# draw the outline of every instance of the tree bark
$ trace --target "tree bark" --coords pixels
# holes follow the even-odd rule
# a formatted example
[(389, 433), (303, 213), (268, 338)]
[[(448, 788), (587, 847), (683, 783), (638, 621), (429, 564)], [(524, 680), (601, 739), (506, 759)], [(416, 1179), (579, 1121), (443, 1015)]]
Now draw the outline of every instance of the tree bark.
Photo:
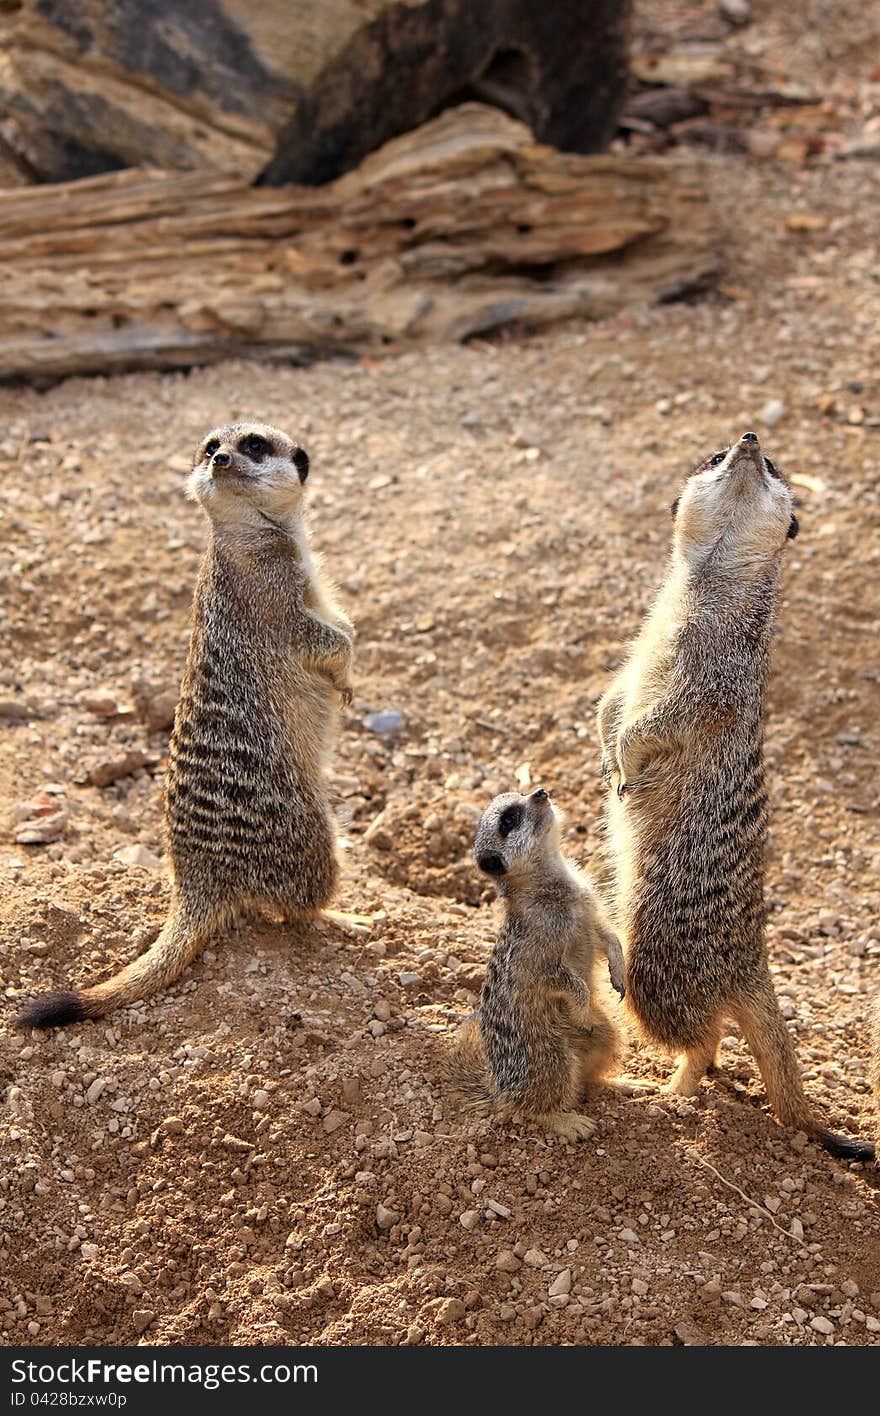
[(575, 315), (604, 318), (634, 304), (671, 298), (704, 287), (718, 265), (713, 225), (698, 162), (569, 154), (536, 144), (528, 128), (493, 109), (469, 103), (390, 143), (343, 177), (324, 187), (254, 188), (227, 174), (124, 171), (65, 185), (23, 188), (3, 193), (0, 216), (0, 378), (45, 378), (145, 367), (183, 367), (239, 355), (307, 359), (326, 352), (385, 349), (430, 340), (463, 340), (510, 325), (531, 329)]

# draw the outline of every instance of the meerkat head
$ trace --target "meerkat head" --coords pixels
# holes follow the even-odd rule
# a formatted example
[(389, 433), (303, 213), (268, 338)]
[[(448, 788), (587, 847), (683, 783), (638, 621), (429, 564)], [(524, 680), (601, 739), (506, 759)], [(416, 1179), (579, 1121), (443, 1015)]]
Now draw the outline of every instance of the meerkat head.
[(523, 880), (536, 873), (545, 873), (547, 861), (558, 856), (560, 849), (559, 818), (545, 789), (537, 789), (528, 796), (513, 792), (500, 795), (493, 799), (481, 818), (477, 829), (474, 848), (475, 861), (480, 870), (496, 879), (499, 885)]
[(257, 422), (245, 422), (220, 426), (209, 433), (197, 448), (187, 487), (188, 495), (201, 504), (213, 522), (233, 530), (258, 531), (268, 529), (290, 531), (300, 510), (309, 464), (308, 454), (277, 428)]
[(695, 470), (671, 510), (675, 520), (675, 546), (692, 565), (704, 564), (711, 554), (715, 563), (736, 568), (765, 563), (773, 559), (799, 530), (790, 486), (770, 459), (762, 453), (757, 435), (747, 431), (732, 446), (712, 454)]

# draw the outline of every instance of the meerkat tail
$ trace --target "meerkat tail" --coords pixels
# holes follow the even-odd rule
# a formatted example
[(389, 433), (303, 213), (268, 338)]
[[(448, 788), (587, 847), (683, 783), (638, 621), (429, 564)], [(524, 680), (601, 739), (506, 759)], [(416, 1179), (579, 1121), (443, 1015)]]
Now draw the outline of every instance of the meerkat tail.
[(775, 995), (768, 980), (767, 988), (738, 1000), (735, 1016), (757, 1061), (772, 1109), (781, 1123), (804, 1131), (831, 1153), (840, 1158), (867, 1161), (875, 1158), (875, 1148), (872, 1143), (838, 1134), (821, 1126), (815, 1118), (805, 1094), (791, 1038), (780, 1012)]
[(170, 913), (157, 938), (147, 951), (106, 982), (79, 990), (60, 990), (41, 995), (26, 1004), (12, 1022), (22, 1028), (45, 1028), (102, 1017), (116, 1008), (142, 999), (166, 987), (177, 978), (203, 947), (220, 921), (214, 918), (196, 919), (173, 900)]
[(454, 1043), (453, 1051), (445, 1065), (445, 1079), (464, 1109), (479, 1115), (489, 1115), (493, 1108), (493, 1092), (485, 1050), (476, 1019), (471, 1017), (464, 1022)]

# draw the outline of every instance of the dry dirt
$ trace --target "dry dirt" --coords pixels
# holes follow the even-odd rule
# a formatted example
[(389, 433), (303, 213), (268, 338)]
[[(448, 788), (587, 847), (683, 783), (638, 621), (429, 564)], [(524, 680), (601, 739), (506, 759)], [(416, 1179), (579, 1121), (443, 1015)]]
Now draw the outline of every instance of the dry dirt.
[[(474, 1005), (495, 919), (468, 856), (474, 819), (493, 793), (524, 780), (545, 784), (566, 813), (571, 853), (601, 871), (601, 804), (594, 706), (661, 578), (669, 537), (668, 504), (695, 460), (752, 425), (797, 483), (802, 533), (788, 554), (767, 737), (773, 805), (768, 924), (775, 978), (816, 1105), (842, 1130), (871, 1133), (865, 1018), (880, 960), (880, 677), (875, 650), (880, 590), (880, 385), (877, 374), (877, 164), (864, 160), (797, 162), (727, 152), (707, 159), (727, 261), (724, 294), (538, 337), (300, 369), (234, 364), (181, 376), (143, 375), (0, 393), (3, 549), (0, 792), (4, 1017), (24, 994), (107, 975), (142, 948), (160, 924), (167, 898), (160, 825), (167, 732), (145, 722), (145, 700), (160, 724), (185, 660), (189, 600), (205, 527), (180, 490), (189, 452), (210, 424), (249, 412), (297, 433), (312, 453), (312, 532), (358, 625), (356, 700), (344, 719), (334, 777), (345, 847), (341, 906), (377, 916), (371, 939), (256, 924), (217, 941), (172, 991), (99, 1022), (44, 1035), (1, 1033), (0, 1338), (5, 1343), (876, 1344), (880, 1335), (880, 1218), (874, 1170), (842, 1164), (772, 1122), (752, 1060), (735, 1033), (724, 1041), (725, 1072), (692, 1102), (598, 1094), (586, 1104), (599, 1123), (594, 1139), (570, 1147), (526, 1128), (464, 1123), (440, 1088), (440, 1061), (456, 1023)], [(382, 707), (404, 714), (404, 733), (388, 744), (361, 722)], [(662, 1082), (670, 1062), (633, 1042), (629, 1070)], [(15, 840), (30, 819), (56, 839), (31, 845)]]

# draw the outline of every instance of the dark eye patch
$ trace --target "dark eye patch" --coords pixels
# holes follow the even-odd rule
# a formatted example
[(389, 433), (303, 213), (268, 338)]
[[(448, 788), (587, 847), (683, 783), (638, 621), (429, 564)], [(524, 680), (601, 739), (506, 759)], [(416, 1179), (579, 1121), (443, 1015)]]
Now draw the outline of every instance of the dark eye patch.
[(292, 454), (292, 460), (297, 471), (301, 483), (304, 483), (308, 475), (310, 464), (310, 460), (306, 451), (300, 447), (294, 447)]
[(500, 816), (498, 825), (499, 833), (502, 837), (506, 837), (521, 824), (523, 816), (523, 808), (519, 805), (512, 805), (504, 810)]
[(710, 467), (716, 466), (723, 462), (729, 451), (729, 447), (728, 449), (720, 450), (711, 455), (707, 460), (706, 465)]
[(764, 458), (764, 464), (766, 469), (769, 474), (778, 479), (781, 480), (781, 475), (776, 466), (770, 458), (765, 455)]
[(262, 460), (265, 456), (274, 454), (274, 449), (271, 443), (260, 435), (252, 434), (243, 438), (239, 444), (239, 450), (251, 459), (257, 461)]
[(204, 451), (204, 456), (210, 459), (220, 446), (219, 440), (211, 438), (205, 446)]
[(797, 535), (799, 531), (799, 522), (796, 515), (792, 514), (787, 534), (787, 539), (794, 539)]

